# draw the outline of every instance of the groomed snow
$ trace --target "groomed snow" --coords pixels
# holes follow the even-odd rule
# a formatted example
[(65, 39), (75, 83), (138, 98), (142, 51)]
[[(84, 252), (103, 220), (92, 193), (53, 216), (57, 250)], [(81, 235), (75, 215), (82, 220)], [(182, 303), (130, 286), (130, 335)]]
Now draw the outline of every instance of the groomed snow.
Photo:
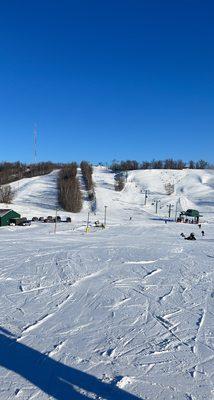
[[(58, 211), (62, 217), (72, 216), (72, 223), (59, 223), (55, 234), (53, 224), (36, 223), (26, 227), (0, 227), (0, 283), (1, 287), (0, 376), (0, 399), (41, 400), (53, 399), (64, 400), (109, 399), (142, 400), (210, 400), (214, 398), (213, 384), (214, 378), (214, 288), (213, 284), (214, 270), (214, 190), (214, 171), (131, 171), (123, 192), (114, 192), (114, 175), (104, 168), (96, 167), (94, 173), (97, 207), (96, 215), (90, 214), (91, 225), (97, 219), (103, 222), (104, 206), (107, 206), (107, 228), (101, 229), (92, 227), (89, 233), (84, 232), (89, 205), (86, 201), (83, 211), (76, 215)], [(58, 206), (56, 185), (57, 175), (57, 170), (50, 175), (13, 182), (17, 191), (12, 208), (28, 217), (53, 215)], [(201, 231), (197, 225), (187, 224), (165, 223), (170, 203), (174, 205), (172, 215), (174, 219), (176, 209), (198, 208), (202, 215), (202, 228), (205, 232), (205, 237), (201, 238)], [(180, 235), (181, 231), (186, 235), (194, 231), (197, 241), (186, 241)], [(165, 193), (165, 184), (171, 182), (175, 187), (175, 192), (169, 196)], [(160, 200), (161, 208), (155, 213), (154, 200)], [(145, 190), (149, 191), (145, 206)]]

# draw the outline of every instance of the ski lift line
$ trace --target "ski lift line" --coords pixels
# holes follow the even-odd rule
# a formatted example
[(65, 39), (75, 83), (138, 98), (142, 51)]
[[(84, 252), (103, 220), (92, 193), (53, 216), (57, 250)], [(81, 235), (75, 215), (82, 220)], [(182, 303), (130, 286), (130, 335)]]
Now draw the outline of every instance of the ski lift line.
[(174, 206), (174, 205), (170, 203), (171, 204), (167, 204), (168, 210), (168, 217), (170, 218), (171, 217), (171, 213), (172, 209)]
[(149, 192), (148, 188), (147, 190), (146, 188), (145, 191), (144, 195), (145, 195), (144, 201), (144, 205), (148, 204), (147, 203), (147, 200)]

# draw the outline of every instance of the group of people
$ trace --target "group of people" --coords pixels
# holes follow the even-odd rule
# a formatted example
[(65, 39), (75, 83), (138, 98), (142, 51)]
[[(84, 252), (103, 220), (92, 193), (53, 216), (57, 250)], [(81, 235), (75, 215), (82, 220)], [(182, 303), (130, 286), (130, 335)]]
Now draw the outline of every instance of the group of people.
[(183, 234), (185, 233), (181, 233), (181, 236), (186, 240), (196, 240), (196, 238), (194, 234), (195, 233), (189, 233), (191, 234), (187, 237)]
[[(181, 232), (181, 236), (186, 240), (196, 240), (195, 234), (194, 233), (190, 233), (190, 235), (186, 237), (183, 232), (182, 234)], [(205, 235), (205, 233), (203, 229), (201, 232), (202, 237), (206, 236)], [(200, 226), (199, 229), (201, 226), (200, 224)]]

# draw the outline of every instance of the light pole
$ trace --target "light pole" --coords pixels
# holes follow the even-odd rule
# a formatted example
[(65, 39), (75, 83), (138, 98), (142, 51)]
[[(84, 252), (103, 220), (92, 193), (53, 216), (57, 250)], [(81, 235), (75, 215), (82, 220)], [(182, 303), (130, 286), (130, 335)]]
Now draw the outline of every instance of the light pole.
[(87, 230), (89, 226), (89, 218), (90, 212), (88, 212), (87, 221)]
[(87, 234), (90, 230), (89, 229), (89, 220), (90, 212), (88, 212), (87, 221), (86, 232)]
[(106, 216), (107, 212), (107, 207), (105, 204), (104, 209), (104, 226), (106, 226), (106, 218), (107, 214)]

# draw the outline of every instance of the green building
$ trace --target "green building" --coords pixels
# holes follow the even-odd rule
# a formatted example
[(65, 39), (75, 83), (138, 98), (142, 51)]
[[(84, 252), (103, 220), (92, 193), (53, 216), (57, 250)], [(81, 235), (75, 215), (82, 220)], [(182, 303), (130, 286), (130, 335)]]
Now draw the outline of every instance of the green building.
[(19, 219), (21, 217), (20, 214), (19, 214), (11, 209), (0, 209), (0, 226), (6, 226), (10, 224), (11, 219)]
[(199, 213), (199, 211), (194, 209), (188, 209), (185, 213), (186, 216), (192, 217), (196, 218), (200, 216)]
[(197, 223), (199, 222), (199, 217), (202, 217), (202, 215), (200, 215), (199, 211), (194, 209), (188, 209), (187, 211), (183, 212), (181, 212), (180, 217), (182, 217), (186, 216), (187, 218), (190, 217)]

